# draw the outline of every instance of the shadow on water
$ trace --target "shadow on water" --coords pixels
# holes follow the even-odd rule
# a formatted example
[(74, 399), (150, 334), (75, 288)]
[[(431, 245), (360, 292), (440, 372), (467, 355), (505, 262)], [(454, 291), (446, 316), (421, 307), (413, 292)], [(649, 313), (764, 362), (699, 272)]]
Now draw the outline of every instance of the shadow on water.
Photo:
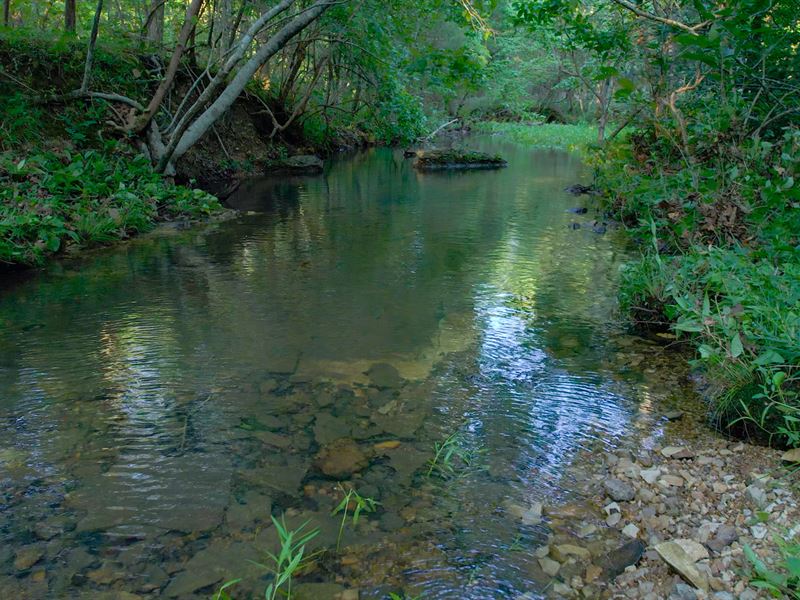
[[(184, 231), (163, 232), (72, 264), (60, 263), (0, 294), (0, 589), (3, 597), (74, 597), (113, 590), (164, 597), (206, 597), (223, 581), (240, 576), (239, 596), (257, 595), (269, 579), (251, 564), (276, 545), (270, 515), (285, 515), (291, 527), (309, 519), (322, 531), (308, 550), (324, 550), (300, 580), (360, 588), (362, 598), (381, 598), (398, 589), (427, 598), (481, 598), (547, 594), (552, 580), (532, 557), (534, 549), (552, 539), (574, 541), (578, 525), (599, 522), (592, 455), (629, 443), (657, 421), (657, 406), (686, 385), (684, 375), (658, 345), (626, 336), (614, 320), (616, 273), (626, 251), (617, 237), (570, 226), (594, 217), (568, 212), (578, 201), (562, 190), (585, 175), (578, 158), (565, 153), (533, 151), (488, 140), (471, 141), (508, 157), (510, 168), (497, 172), (417, 174), (401, 153), (381, 148), (333, 161), (322, 177), (257, 179), (245, 182), (228, 202), (244, 212), (235, 220)], [(342, 497), (339, 479), (382, 504), (344, 532), (341, 552), (336, 552), (339, 521), (330, 514)], [(430, 465), (436, 447), (451, 435), (458, 449), (452, 464)], [(600, 533), (585, 543), (601, 554), (619, 542)], [(546, 518), (530, 516), (538, 501), (549, 506)]]

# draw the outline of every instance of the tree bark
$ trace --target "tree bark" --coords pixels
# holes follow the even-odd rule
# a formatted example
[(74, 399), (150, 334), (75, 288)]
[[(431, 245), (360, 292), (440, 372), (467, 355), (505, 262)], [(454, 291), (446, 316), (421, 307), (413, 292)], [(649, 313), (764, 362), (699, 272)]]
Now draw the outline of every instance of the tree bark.
[(300, 13), (282, 28), (265, 43), (259, 47), (256, 53), (243, 65), (221, 93), (211, 105), (182, 131), (176, 129), (172, 139), (158, 165), (158, 170), (162, 172), (171, 164), (185, 154), (231, 106), (257, 71), (295, 36), (320, 17), (338, 0), (319, 0), (316, 4)]
[(185, 20), (179, 35), (178, 40), (165, 74), (151, 100), (144, 114), (137, 121), (136, 130), (141, 131), (145, 129), (157, 112), (173, 82), (181, 59), (185, 50), (187, 41), (195, 25), (196, 18), (204, 0), (192, 0), (187, 9)]
[(99, 30), (99, 25), (103, 7), (103, 0), (98, 0), (95, 15), (93, 21), (89, 43), (87, 49), (87, 55), (85, 63), (84, 74), (81, 87), (79, 91), (83, 94), (88, 93), (94, 56), (94, 51)]
[(145, 39), (152, 44), (161, 45), (163, 42), (164, 27), (165, 11), (165, 6), (166, 0), (152, 0), (145, 25), (146, 32)]
[(7, 27), (9, 26), (10, 18), (10, 4), (11, 0), (4, 0), (3, 5), (3, 25)]
[(76, 0), (65, 0), (65, 11), (64, 15), (65, 19), (64, 23), (65, 25), (65, 30), (68, 32), (76, 32)]
[(222, 0), (220, 5), (221, 21), (221, 31), (219, 36), (218, 45), (219, 57), (224, 57), (230, 45), (230, 33), (234, 16), (232, 15), (233, 10), (231, 0)]

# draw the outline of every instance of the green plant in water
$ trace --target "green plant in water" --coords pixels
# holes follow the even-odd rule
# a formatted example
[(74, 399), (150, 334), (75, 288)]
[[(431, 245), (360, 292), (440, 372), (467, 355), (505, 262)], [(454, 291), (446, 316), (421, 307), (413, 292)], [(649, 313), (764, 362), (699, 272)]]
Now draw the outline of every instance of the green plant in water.
[(412, 597), (404, 594), (402, 595), (394, 592), (390, 592), (389, 596), (390, 600), (421, 600), (421, 595)]
[(228, 594), (227, 589), (237, 584), (241, 581), (241, 577), (227, 582), (222, 585), (212, 597), (212, 600), (232, 600), (232, 597)]
[(460, 432), (454, 432), (442, 442), (434, 442), (434, 457), (428, 462), (429, 468), (425, 477), (430, 477), (435, 471), (440, 477), (445, 478), (456, 474), (459, 466), (458, 461), (460, 461), (462, 467), (469, 467), (474, 463), (476, 456), (481, 451), (477, 450), (472, 450), (465, 447)]
[(363, 497), (353, 488), (346, 490), (340, 484), (340, 488), (345, 495), (342, 500), (332, 512), (332, 517), (342, 512), (342, 517), (337, 538), (337, 553), (339, 550), (344, 528), (347, 520), (350, 504), (352, 501), (355, 505), (351, 514), (351, 520), (353, 527), (355, 527), (362, 512), (366, 513), (370, 513), (375, 511), (380, 503), (374, 499), (369, 497)]
[(307, 543), (319, 534), (320, 530), (316, 528), (303, 532), (310, 521), (306, 521), (294, 530), (288, 529), (283, 518), (279, 521), (273, 516), (272, 521), (279, 535), (280, 549), (278, 554), (267, 553), (274, 565), (270, 567), (259, 563), (254, 563), (274, 573), (274, 581), (269, 584), (265, 590), (264, 596), (265, 600), (275, 600), (279, 594), (291, 599), (291, 583), (294, 575), (302, 565), (305, 554), (305, 547)]

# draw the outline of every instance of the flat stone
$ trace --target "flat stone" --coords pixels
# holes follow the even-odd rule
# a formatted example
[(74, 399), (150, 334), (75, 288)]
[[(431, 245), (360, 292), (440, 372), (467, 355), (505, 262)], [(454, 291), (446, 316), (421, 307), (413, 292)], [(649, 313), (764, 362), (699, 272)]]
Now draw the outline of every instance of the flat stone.
[(125, 577), (125, 572), (121, 565), (116, 565), (112, 563), (105, 563), (98, 568), (90, 571), (86, 575), (89, 580), (98, 585), (108, 585)]
[(664, 457), (678, 459), (687, 459), (692, 458), (696, 455), (692, 451), (687, 448), (683, 447), (671, 446), (667, 446), (661, 450), (661, 453)]
[(189, 595), (196, 591), (226, 579), (230, 579), (234, 573), (238, 577), (257, 577), (264, 573), (262, 569), (252, 563), (262, 561), (263, 557), (252, 545), (241, 542), (231, 542), (221, 540), (212, 542), (204, 549), (199, 551), (184, 565), (184, 569), (175, 575), (163, 593), (162, 597), (175, 597)]
[(735, 527), (728, 525), (721, 525), (717, 530), (714, 538), (709, 541), (707, 545), (712, 550), (718, 553), (738, 539), (738, 534)]
[(667, 541), (656, 545), (654, 549), (664, 561), (686, 580), (697, 588), (708, 591), (708, 582), (706, 576), (698, 570), (690, 556), (686, 552), (681, 545), (673, 541)]
[(608, 579), (612, 579), (623, 573), (627, 567), (637, 564), (643, 555), (646, 549), (645, 544), (640, 540), (636, 539), (631, 541), (608, 553), (600, 559), (599, 563)]
[(680, 487), (684, 485), (684, 480), (680, 477), (674, 475), (666, 474), (659, 479), (659, 483), (666, 487)]
[(291, 496), (297, 496), (302, 482), (306, 475), (308, 468), (308, 464), (300, 461), (291, 462), (286, 465), (267, 465), (261, 468), (243, 471), (240, 476), (249, 483), (268, 487)]
[(508, 512), (514, 517), (522, 521), (523, 524), (531, 526), (538, 525), (542, 520), (542, 515), (543, 507), (541, 502), (534, 502), (530, 507), (526, 507), (512, 503), (507, 504)]
[(800, 462), (800, 448), (795, 448), (784, 452), (781, 457), (781, 461), (794, 463)]
[[(205, 454), (196, 455), (188, 454), (177, 457), (165, 457), (151, 465), (144, 465), (132, 471), (123, 459), (107, 472), (83, 480), (83, 485), (69, 496), (68, 506), (85, 512), (86, 516), (77, 524), (77, 532), (107, 530), (124, 525), (144, 526), (183, 532), (198, 532), (214, 529), (221, 523), (228, 502), (232, 468), (228, 457)], [(137, 477), (148, 481), (144, 487)]]
[(324, 163), (319, 157), (312, 155), (295, 155), (285, 159), (272, 161), (267, 166), (267, 172), (272, 173), (312, 174), (318, 174), (323, 172)]
[(759, 524), (750, 527), (750, 531), (752, 535), (755, 539), (760, 540), (766, 538), (768, 533), (768, 529), (765, 525)]
[(687, 585), (680, 582), (676, 584), (668, 597), (668, 600), (697, 600), (698, 596), (694, 589)]
[(684, 416), (683, 412), (679, 410), (672, 410), (664, 413), (663, 417), (670, 421), (674, 421), (680, 419)]
[(347, 479), (353, 474), (364, 469), (369, 464), (366, 456), (354, 440), (348, 438), (344, 438), (335, 441), (323, 448), (317, 457), (315, 464), (323, 474), (336, 479)]
[(645, 469), (640, 471), (640, 475), (643, 480), (649, 484), (654, 484), (658, 479), (662, 473), (661, 469), (657, 468), (651, 468), (649, 469)]
[(559, 544), (551, 547), (551, 553), (556, 560), (563, 562), (570, 556), (574, 556), (582, 560), (589, 560), (591, 556), (590, 552), (585, 548), (571, 544)]
[(680, 546), (693, 562), (709, 558), (709, 554), (706, 548), (701, 544), (691, 539), (682, 538), (673, 540)]
[(392, 365), (388, 363), (374, 363), (366, 373), (370, 380), (371, 384), (379, 388), (396, 388), (401, 386), (403, 382), (398, 370)]
[(637, 538), (639, 533), (639, 529), (634, 523), (628, 523), (622, 530), (622, 534), (628, 537), (633, 538)]
[(394, 480), (400, 485), (409, 485), (414, 476), (428, 461), (432, 457), (432, 453), (423, 452), (410, 446), (404, 446), (394, 450), (386, 452), (390, 459), (390, 467), (396, 471)]
[(766, 491), (761, 487), (755, 484), (750, 484), (745, 491), (747, 496), (757, 507), (762, 508), (766, 507), (768, 503), (768, 499)]
[(348, 421), (342, 418), (333, 416), (329, 413), (321, 413), (316, 416), (314, 428), (314, 433), (317, 443), (324, 446), (338, 439), (351, 437), (352, 433), (352, 426)]
[(618, 502), (625, 501), (630, 501), (634, 499), (635, 495), (635, 489), (631, 485), (626, 483), (621, 480), (611, 478), (613, 479), (607, 479), (604, 483), (604, 487), (609, 497), (613, 500)]
[(345, 591), (344, 586), (333, 583), (300, 583), (292, 586), (292, 598), (295, 600), (340, 600), (342, 595)]
[(227, 509), (225, 517), (225, 520), (229, 527), (236, 529), (241, 529), (245, 527), (252, 526), (258, 521), (265, 522), (269, 522), (270, 518), (272, 502), (270, 496), (251, 491), (244, 495), (243, 502), (233, 501)]
[(14, 568), (19, 571), (24, 571), (28, 569), (38, 562), (43, 557), (43, 551), (41, 547), (33, 546), (29, 546), (20, 549), (15, 555), (14, 560)]
[(560, 563), (548, 557), (544, 557), (538, 559), (539, 564), (544, 572), (548, 575), (552, 577), (556, 576), (561, 567)]
[(259, 440), (266, 445), (273, 446), (278, 448), (285, 449), (291, 446), (291, 438), (288, 436), (275, 433), (268, 431), (253, 431), (250, 436)]

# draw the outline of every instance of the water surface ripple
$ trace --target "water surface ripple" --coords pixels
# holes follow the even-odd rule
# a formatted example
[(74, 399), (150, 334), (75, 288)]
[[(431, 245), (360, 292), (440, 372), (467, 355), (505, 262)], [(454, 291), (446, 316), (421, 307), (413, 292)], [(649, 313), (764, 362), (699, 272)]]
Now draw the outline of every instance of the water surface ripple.
[[(285, 515), (291, 526), (308, 519), (322, 530), (308, 551), (321, 550), (300, 582), (332, 582), (360, 589), (362, 598), (386, 598), (391, 591), (429, 598), (541, 597), (551, 588), (532, 551), (550, 539), (573, 536), (577, 522), (599, 520), (591, 456), (618, 447), (654, 418), (653, 406), (671, 393), (652, 367), (662, 354), (660, 347), (626, 336), (615, 320), (615, 286), (624, 251), (618, 235), (592, 229), (596, 215), (568, 211), (587, 202), (562, 191), (587, 175), (578, 158), (562, 152), (529, 150), (482, 139), (468, 144), (501, 152), (510, 168), (493, 172), (417, 174), (397, 150), (378, 149), (335, 160), (321, 178), (261, 178), (244, 183), (231, 202), (244, 212), (231, 221), (181, 231), (169, 230), (50, 269), (23, 282), (6, 282), (0, 301), (0, 597), (85, 598), (116, 590), (151, 597), (208, 597), (223, 581), (243, 576), (235, 597), (259, 596), (270, 576), (252, 565), (276, 545), (269, 515)], [(342, 497), (337, 479), (382, 502), (376, 512), (345, 528), (341, 552), (335, 552), (339, 521), (329, 514)], [(435, 448), (453, 433), (465, 460), (427, 476)], [(534, 503), (579, 507), (572, 522), (550, 515), (537, 524), (519, 516)]]

